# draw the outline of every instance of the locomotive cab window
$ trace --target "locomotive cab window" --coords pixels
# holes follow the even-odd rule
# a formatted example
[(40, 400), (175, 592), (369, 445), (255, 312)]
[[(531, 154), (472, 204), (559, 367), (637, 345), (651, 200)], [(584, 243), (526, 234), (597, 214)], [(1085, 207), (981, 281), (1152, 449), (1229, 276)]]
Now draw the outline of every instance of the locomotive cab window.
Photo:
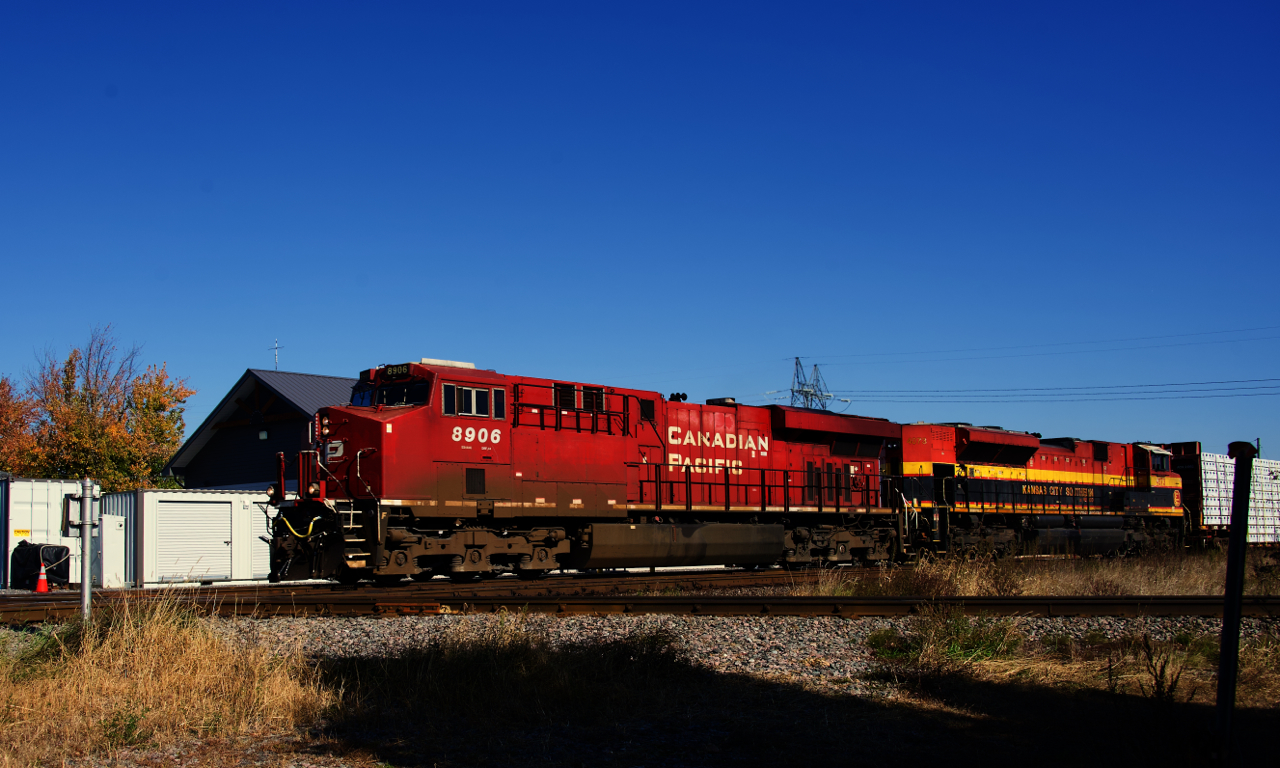
[[(387, 406), (423, 405), (429, 402), (430, 394), (430, 383), (421, 381), (387, 384), (378, 387), (373, 394), (373, 404)], [(353, 391), (353, 405), (354, 403), (355, 395)]]
[(1154, 472), (1166, 472), (1170, 471), (1170, 465), (1169, 456), (1163, 454), (1151, 453), (1151, 470)]
[(442, 414), (447, 415), (455, 415), (485, 417), (505, 418), (505, 390), (471, 387), (452, 384), (442, 384)]
[(374, 398), (374, 390), (373, 386), (356, 385), (352, 389), (350, 405), (355, 406), (372, 406)]

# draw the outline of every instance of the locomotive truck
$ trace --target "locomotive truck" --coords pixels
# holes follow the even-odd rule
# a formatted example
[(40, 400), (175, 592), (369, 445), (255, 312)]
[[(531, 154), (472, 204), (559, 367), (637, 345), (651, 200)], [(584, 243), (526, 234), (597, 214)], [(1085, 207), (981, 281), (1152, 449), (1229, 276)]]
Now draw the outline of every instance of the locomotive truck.
[[(442, 574), (463, 580), (511, 572), (532, 579), (556, 569), (710, 565), (791, 567), (892, 561), (928, 552), (1008, 553), (1028, 546), (1115, 553), (1177, 543), (1183, 533), (1179, 475), (1170, 470), (1167, 446), (1061, 439), (968, 424), (898, 424), (887, 420), (775, 405), (747, 407), (725, 397), (691, 405), (683, 395), (502, 374), (466, 363), (425, 359), (363, 371), (347, 405), (323, 408), (315, 415), (308, 444), (294, 457), (278, 456), (277, 482), (272, 486), (272, 579), (419, 580)], [(290, 464), (297, 477), (297, 494), (284, 493)]]

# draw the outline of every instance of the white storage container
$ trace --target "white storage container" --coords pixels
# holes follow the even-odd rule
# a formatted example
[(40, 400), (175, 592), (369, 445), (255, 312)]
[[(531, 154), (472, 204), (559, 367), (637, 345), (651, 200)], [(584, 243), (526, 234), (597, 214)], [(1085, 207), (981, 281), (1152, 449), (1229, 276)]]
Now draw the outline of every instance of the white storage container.
[(266, 580), (270, 571), (270, 545), (259, 537), (269, 537), (266, 515), (268, 499), (265, 493), (249, 491), (145, 489), (134, 492), (107, 495), (103, 502), (113, 511), (130, 514), (134, 521), (131, 546), (131, 580), (135, 586), (155, 586), (167, 584), (229, 581)]
[[(4, 556), (0, 568), (0, 583), (6, 588), (10, 587), (10, 568), (12, 552), (21, 541), (67, 546), (70, 550), (69, 580), (79, 584), (81, 571), (81, 547), (77, 528), (67, 532), (74, 535), (62, 536), (64, 498), (81, 493), (81, 482), (77, 480), (59, 480), (7, 478), (0, 482), (0, 516), (3, 524), (0, 528)], [(71, 513), (71, 520), (79, 520), (79, 501), (74, 501)], [(92, 511), (96, 520), (99, 513), (100, 503), (95, 500)]]

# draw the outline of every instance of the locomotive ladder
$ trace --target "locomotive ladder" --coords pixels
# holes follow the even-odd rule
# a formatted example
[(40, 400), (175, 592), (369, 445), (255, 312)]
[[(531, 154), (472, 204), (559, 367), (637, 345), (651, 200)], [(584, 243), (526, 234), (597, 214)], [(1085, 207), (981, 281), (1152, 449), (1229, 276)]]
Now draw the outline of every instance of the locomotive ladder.
[(353, 509), (339, 510), (339, 515), (342, 525), (344, 544), (344, 556), (348, 559), (355, 557), (368, 557), (371, 553), (363, 551), (368, 539), (365, 535), (364, 524), (360, 519), (361, 511)]

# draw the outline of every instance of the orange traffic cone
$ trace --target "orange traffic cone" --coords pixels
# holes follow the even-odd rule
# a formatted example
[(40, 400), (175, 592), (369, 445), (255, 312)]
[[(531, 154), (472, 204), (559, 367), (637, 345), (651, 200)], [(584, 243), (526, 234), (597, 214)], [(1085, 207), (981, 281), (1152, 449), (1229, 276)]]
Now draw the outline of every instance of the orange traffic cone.
[(36, 593), (48, 593), (49, 591), (48, 583), (45, 565), (42, 562), (35, 590)]

